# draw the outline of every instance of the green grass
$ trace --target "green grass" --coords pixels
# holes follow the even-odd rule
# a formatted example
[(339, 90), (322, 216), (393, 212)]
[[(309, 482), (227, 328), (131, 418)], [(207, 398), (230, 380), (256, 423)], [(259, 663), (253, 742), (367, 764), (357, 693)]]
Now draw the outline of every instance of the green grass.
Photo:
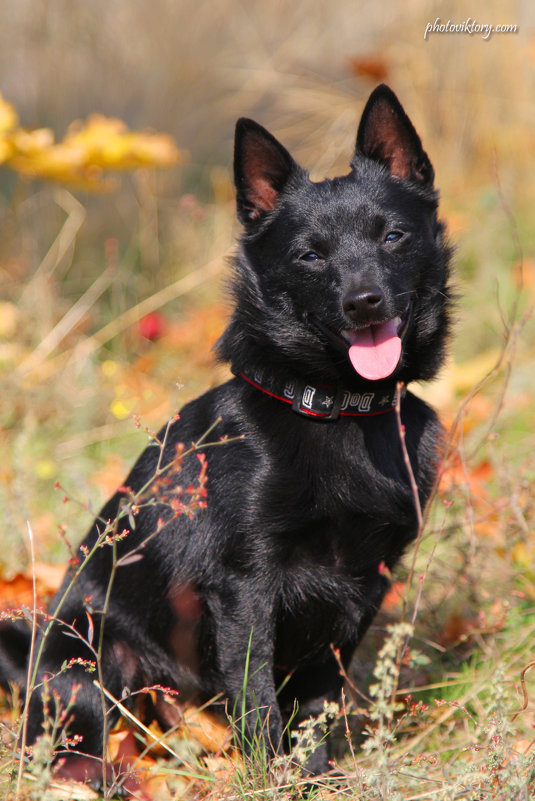
[[(25, 99), (24, 124), (53, 124), (59, 132), (73, 117), (96, 109), (97, 97), (89, 89), (87, 109), (80, 106), (82, 76), (93, 63), (107, 79), (106, 102), (118, 116), (135, 107), (133, 123), (173, 130), (190, 158), (180, 169), (156, 176), (140, 173), (125, 179), (118, 193), (108, 197), (68, 196), (61, 187), (24, 182), (5, 172), (0, 180), (0, 274), (4, 306), (0, 310), (0, 581), (29, 568), (28, 520), (33, 528), (38, 561), (65, 563), (67, 550), (57, 531), (60, 524), (75, 543), (146, 442), (147, 434), (135, 427), (130, 413), (139, 412), (150, 430), (160, 426), (176, 407), (226, 377), (225, 368), (215, 368), (207, 353), (224, 323), (223, 277), (235, 223), (229, 164), (233, 120), (243, 114), (254, 116), (273, 130), (316, 175), (344, 170), (354, 144), (356, 117), (374, 81), (350, 72), (349, 58), (369, 52), (384, 60), (390, 81), (413, 117), (436, 168), (446, 216), (451, 218), (460, 296), (450, 365), (439, 382), (423, 389), (449, 422), (502, 348), (515, 301), (521, 326), (500, 367), (465, 410), (463, 435), (454, 445), (463, 467), (436, 500), (419, 548), (404, 618), (415, 622), (409, 649), (419, 652), (410, 664), (400, 664), (374, 678), (375, 663), (390, 625), (402, 618), (401, 603), (381, 613), (359, 649), (337, 726), (341, 780), (308, 787), (311, 797), (371, 801), (525, 801), (533, 796), (534, 747), (521, 754), (531, 741), (535, 669), (524, 674), (528, 708), (513, 719), (524, 702), (520, 675), (534, 658), (535, 590), (533, 380), (535, 325), (530, 313), (535, 285), (532, 181), (526, 156), (532, 150), (534, 63), (527, 28), (516, 37), (487, 43), (444, 35), (424, 44), (422, 35), (429, 13), (421, 4), (405, 4), (388, 23), (356, 14), (354, 2), (338, 1), (329, 16), (315, 19), (297, 2), (286, 17), (279, 5), (259, 7), (250, 17), (236, 0), (220, 0), (201, 14), (196, 3), (186, 15), (158, 0), (151, 12), (106, 4), (109, 26), (125, 34), (97, 60), (90, 36), (79, 49), (84, 9), (65, 15), (59, 2), (45, 19), (48, 33), (23, 52), (41, 91)], [(170, 738), (177, 757), (159, 761), (156, 769), (178, 785), (177, 796), (219, 799), (283, 799), (306, 790), (298, 777), (282, 766), (287, 782), (278, 788), (260, 762), (251, 770), (227, 756), (215, 767), (187, 737), (178, 748)], [(161, 309), (168, 327), (160, 341), (143, 340), (134, 321), (99, 342), (93, 336), (182, 276), (197, 275), (215, 258), (220, 268), (185, 294), (170, 290)], [(20, 367), (109, 267), (114, 271), (106, 288), (30, 373)], [(12, 737), (18, 727), (4, 696), (0, 741), (0, 787), (17, 768)], [(3, 58), (13, 63), (15, 42), (28, 23), (14, 5), (0, 34)], [(136, 41), (145, 71), (139, 85), (160, 88), (133, 99), (131, 42)], [(174, 17), (165, 36), (139, 36), (164, 10)], [(66, 64), (76, 56), (85, 67), (74, 75), (57, 64), (58, 41)], [(78, 230), (63, 227), (80, 201), (86, 218)], [(64, 252), (46, 261), (46, 255), (61, 231), (68, 237)], [(214, 28), (213, 15), (234, 24), (227, 40)], [(10, 69), (11, 101), (22, 95), (18, 71)], [(376, 684), (385, 706), (376, 720), (370, 685)], [(502, 18), (501, 6), (494, 1), (485, 9), (493, 23)], [(21, 798), (44, 797), (26, 778)], [(523, 252), (525, 287), (518, 296), (518, 261)], [(411, 553), (394, 577), (406, 583)], [(388, 697), (406, 707), (390, 717)], [(451, 17), (465, 18), (464, 6), (454, 2)], [(186, 789), (187, 775), (206, 779)], [(132, 409), (117, 417), (118, 401)], [(97, 36), (96, 14), (87, 27)]]
[[(358, 692), (373, 698), (363, 723), (370, 730), (363, 747), (341, 756), (339, 764), (344, 777), (335, 788), (327, 779), (307, 791), (319, 798), (404, 799), (519, 801), (529, 797), (534, 768), (531, 748), (525, 756), (518, 752), (533, 738), (528, 711), (511, 720), (523, 697), (519, 690), (521, 670), (530, 663), (535, 632), (535, 575), (531, 568), (533, 511), (530, 488), (535, 473), (531, 407), (522, 401), (528, 369), (522, 362), (532, 347), (529, 337), (521, 344), (521, 361), (509, 349), (503, 366), (481, 391), (491, 411), (503, 395), (507, 372), (511, 373), (505, 406), (488, 431), (490, 412), (482, 418), (476, 402), (469, 429), (456, 447), (466, 461), (464, 472), (435, 504), (417, 555), (412, 588), (407, 588), (409, 620), (417, 606), (411, 648), (418, 652), (410, 665), (393, 663), (383, 654), (373, 679), (374, 661), (384, 639), (386, 624), (399, 618), (401, 606), (379, 617), (357, 655), (358, 665), (353, 678)], [(210, 291), (205, 301), (199, 296), (182, 333), (171, 346), (165, 340), (147, 344), (128, 331), (75, 366), (60, 363), (48, 380), (30, 382), (11, 374), (7, 384), (8, 397), (19, 406), (16, 426), (6, 410), (4, 441), (6, 457), (14, 468), (9, 489), (17, 489), (15, 514), (14, 496), (4, 490), (2, 515), (7, 521), (12, 513), (14, 525), (5, 533), (4, 575), (25, 565), (27, 548), (24, 519), (39, 521), (38, 558), (64, 561), (64, 549), (54, 533), (57, 524), (65, 523), (74, 542), (90, 522), (91, 513), (74, 503), (63, 504), (63, 491), (52, 490), (56, 480), (84, 504), (97, 508), (104, 494), (88, 487), (87, 481), (112, 454), (119, 454), (125, 467), (147, 440), (129, 420), (118, 421), (109, 410), (116, 395), (115, 378), (102, 372), (103, 361), (114, 362), (125, 376), (135, 375), (140, 358), (145, 358), (148, 379), (169, 384), (165, 401), (170, 409), (180, 404), (180, 393), (170, 387), (176, 364), (205, 345), (204, 322), (180, 352), (180, 338), (199, 317), (209, 321), (218, 295)], [(258, 759), (253, 766), (235, 766), (231, 761), (224, 779), (206, 773), (205, 792), (208, 798), (284, 798), (291, 787), (296, 794), (305, 790), (298, 777), (286, 766), (282, 785), (278, 790)], [(339, 731), (358, 731), (362, 726), (362, 698), (351, 689), (345, 714), (339, 712)], [(157, 770), (170, 775), (199, 774), (203, 757), (189, 753), (178, 761), (158, 763)], [(478, 309), (478, 324), (498, 319), (490, 299), (481, 303), (480, 284), (465, 282)], [(214, 380), (210, 366), (202, 362), (194, 367), (194, 392)], [(12, 744), (2, 754), (0, 776), (9, 770)], [(496, 331), (484, 344), (496, 348), (503, 336)], [(453, 390), (446, 411), (451, 416), (459, 403)], [(395, 578), (407, 581), (408, 559)], [(478, 465), (491, 465), (478, 484)], [(381, 711), (373, 712), (382, 681)], [(428, 706), (410, 712), (410, 706), (420, 701)], [(75, 344), (88, 338), (84, 331), (77, 333)], [(533, 680), (528, 671), (525, 682), (528, 693)], [(64, 302), (59, 292), (52, 296), (61, 307)], [(419, 593), (419, 575), (426, 575)], [(470, 309), (470, 297), (462, 303)]]

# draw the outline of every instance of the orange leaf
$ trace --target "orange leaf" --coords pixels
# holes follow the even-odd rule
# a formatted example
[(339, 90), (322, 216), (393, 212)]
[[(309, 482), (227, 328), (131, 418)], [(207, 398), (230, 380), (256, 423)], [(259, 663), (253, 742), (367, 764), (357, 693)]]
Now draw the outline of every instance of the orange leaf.
[(386, 594), (383, 600), (381, 607), (382, 611), (391, 611), (398, 607), (402, 600), (405, 587), (405, 583), (398, 581), (393, 583), (390, 589)]
[(32, 607), (33, 602), (33, 588), (32, 581), (20, 573), (9, 580), (0, 580), (0, 609), (3, 611), (24, 605)]
[(369, 78), (380, 82), (385, 80), (389, 73), (389, 67), (385, 60), (378, 54), (369, 54), (369, 55), (353, 57), (350, 61), (350, 70), (354, 75)]
[(522, 282), (524, 289), (528, 290), (533, 294), (535, 294), (535, 260), (526, 260), (521, 263), (517, 263), (515, 266), (515, 277), (518, 283)]
[[(40, 562), (36, 562), (34, 568), (37, 581), (37, 590), (39, 596), (54, 594), (59, 588), (65, 574), (65, 564), (56, 565)], [(25, 572), (26, 577), (30, 578), (32, 573), (31, 567), (28, 567)]]
[(492, 466), (488, 461), (484, 460), (480, 462), (475, 466), (463, 463), (459, 455), (456, 455), (449, 463), (441, 476), (440, 485), (440, 491), (447, 494), (453, 490), (456, 486), (466, 487), (472, 495), (486, 499), (488, 496), (488, 484), (494, 474), (494, 470)]
[(193, 707), (188, 707), (184, 711), (185, 728), (189, 736), (200, 744), (209, 752), (215, 753), (228, 748), (231, 741), (231, 732), (229, 727), (215, 718), (215, 717), (206, 711)]
[(106, 496), (113, 494), (124, 480), (126, 473), (124, 460), (119, 456), (113, 453), (108, 455), (105, 464), (91, 475), (89, 479), (91, 485), (96, 486)]
[[(18, 574), (7, 580), (0, 580), (0, 610), (14, 609), (24, 605), (31, 608), (33, 604), (33, 589), (32, 570), (30, 565), (23, 573)], [(42, 563), (35, 563), (36, 589), (38, 604), (44, 605), (58, 589), (64, 576), (65, 570), (64, 565), (49, 565)]]
[(447, 620), (442, 633), (439, 639), (440, 643), (444, 645), (455, 645), (466, 639), (477, 626), (474, 620), (465, 617), (457, 613), (452, 613)]
[(534, 744), (532, 740), (521, 739), (514, 742), (512, 747), (515, 752), (519, 754), (527, 754), (532, 748)]

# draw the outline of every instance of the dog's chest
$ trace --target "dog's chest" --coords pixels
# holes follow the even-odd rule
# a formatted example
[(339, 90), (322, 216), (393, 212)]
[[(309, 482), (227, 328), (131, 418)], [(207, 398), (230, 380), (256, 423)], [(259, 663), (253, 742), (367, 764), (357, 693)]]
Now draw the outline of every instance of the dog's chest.
[(279, 574), (277, 651), (280, 660), (292, 663), (325, 656), (332, 643), (338, 646), (349, 644), (352, 648), (356, 645), (370, 617), (377, 611), (388, 585), (382, 570), (382, 561), (379, 557), (384, 548), (391, 548), (383, 537), (360, 537), (357, 532), (341, 541), (336, 532), (331, 531), (331, 541), (316, 531), (308, 543), (302, 543), (287, 552), (288, 559), (281, 564)]
[(263, 531), (282, 532), (301, 531), (300, 541), (310, 543), (312, 535), (332, 541), (333, 533), (337, 535), (333, 558), (338, 555), (344, 562), (356, 541), (361, 549), (373, 532), (387, 532), (391, 526), (409, 528), (416, 524), (415, 505), (397, 431), (393, 430), (389, 436), (378, 426), (376, 436), (366, 438), (366, 432), (356, 425), (332, 427), (325, 425), (314, 429), (315, 437), (288, 435), (283, 440), (283, 445), (272, 449), (269, 460), (270, 469), (264, 472), (253, 493)]

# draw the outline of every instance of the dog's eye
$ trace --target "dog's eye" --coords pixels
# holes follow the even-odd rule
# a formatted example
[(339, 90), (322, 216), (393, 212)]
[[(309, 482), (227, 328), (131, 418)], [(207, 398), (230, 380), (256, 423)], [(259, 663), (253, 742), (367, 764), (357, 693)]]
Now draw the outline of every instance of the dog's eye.
[(302, 261), (310, 262), (314, 262), (320, 260), (321, 257), (315, 252), (313, 251), (308, 251), (300, 257)]
[(388, 231), (384, 237), (384, 241), (390, 243), (398, 242), (404, 235), (402, 231), (395, 230), (393, 231)]

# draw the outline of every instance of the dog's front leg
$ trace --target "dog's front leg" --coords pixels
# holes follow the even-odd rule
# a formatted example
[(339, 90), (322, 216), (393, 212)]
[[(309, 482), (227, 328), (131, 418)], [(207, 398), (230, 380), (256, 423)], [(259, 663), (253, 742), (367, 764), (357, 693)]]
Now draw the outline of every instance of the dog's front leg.
[(274, 606), (267, 588), (254, 581), (240, 581), (227, 586), (219, 596), (215, 615), (217, 659), (219, 673), (230, 703), (230, 709), (243, 750), (250, 755), (264, 750), (269, 760), (282, 750), (282, 718), (276, 696), (273, 669), (274, 639)]
[[(284, 685), (279, 695), (279, 701), (282, 708), (290, 717), (290, 726), (292, 741), (292, 748), (296, 762), (300, 764), (304, 775), (314, 775), (331, 770), (329, 740), (328, 733), (335, 708), (332, 703), (339, 701), (343, 680), (338, 662), (331, 653), (324, 661), (297, 668)], [(348, 664), (349, 658), (343, 660), (344, 664)]]

